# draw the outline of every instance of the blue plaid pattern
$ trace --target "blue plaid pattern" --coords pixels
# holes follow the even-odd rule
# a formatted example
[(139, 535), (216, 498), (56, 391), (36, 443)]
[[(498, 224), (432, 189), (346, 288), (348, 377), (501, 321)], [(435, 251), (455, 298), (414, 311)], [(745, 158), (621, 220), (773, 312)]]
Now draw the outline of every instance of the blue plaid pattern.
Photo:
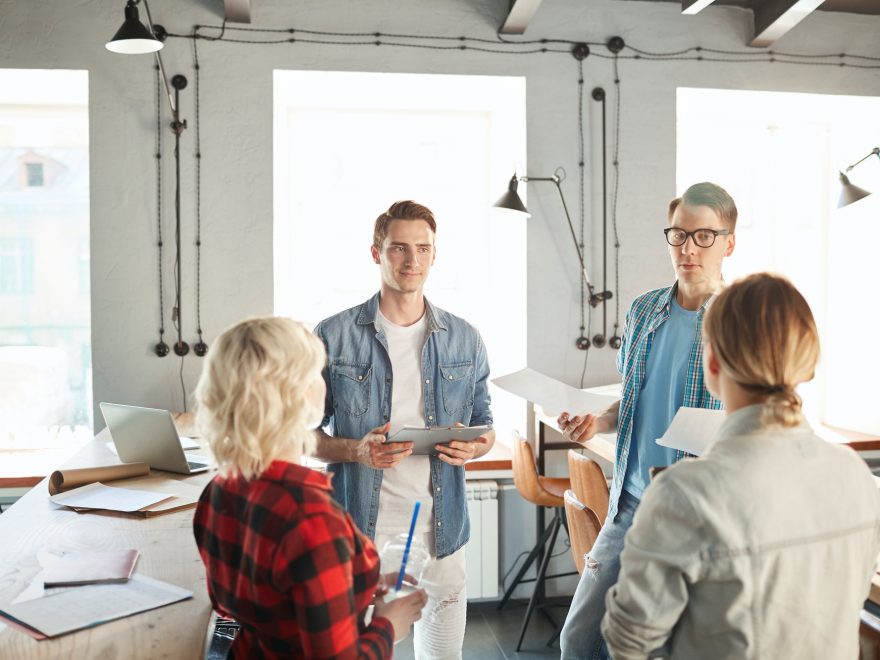
[[(670, 287), (653, 290), (639, 296), (632, 304), (626, 316), (621, 348), (617, 357), (617, 368), (623, 378), (621, 403), (619, 413), (615, 464), (610, 496), (608, 516), (613, 520), (617, 515), (619, 498), (622, 490), (632, 438), (633, 416), (645, 376), (647, 361), (653, 341), (655, 331), (669, 318), (669, 306), (677, 288), (676, 284)], [(683, 407), (721, 409), (722, 403), (713, 397), (705, 388), (702, 367), (702, 317), (713, 298), (709, 298), (700, 308), (694, 342), (688, 360)], [(676, 461), (688, 456), (685, 452), (677, 451)]]

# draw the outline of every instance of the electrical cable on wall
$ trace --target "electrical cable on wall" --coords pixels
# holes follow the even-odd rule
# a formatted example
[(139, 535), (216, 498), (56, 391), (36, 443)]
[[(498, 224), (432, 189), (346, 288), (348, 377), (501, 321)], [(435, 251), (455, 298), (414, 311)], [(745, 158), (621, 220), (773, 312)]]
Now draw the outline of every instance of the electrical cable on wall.
[(156, 205), (157, 229), (158, 275), (159, 315), (160, 319), (159, 334), (159, 342), (154, 346), (154, 351), (158, 357), (166, 357), (170, 351), (168, 344), (164, 342), (164, 293), (163, 270), (163, 244), (162, 221), (162, 149), (161, 81), (159, 65), (155, 63), (156, 101), (156, 148), (155, 152), (157, 184), (156, 183), (157, 199)]
[[(293, 28), (259, 28), (227, 26), (225, 19), (221, 27), (195, 24), (190, 34), (167, 33), (169, 37), (192, 39), (196, 82), (196, 258), (198, 347), (203, 346), (200, 317), (200, 193), (201, 153), (199, 145), (199, 75), (198, 40), (254, 45), (307, 45), (391, 47), (449, 51), (470, 51), (502, 55), (575, 54), (579, 48), (586, 50), (578, 61), (578, 108), (581, 240), (580, 247), (584, 251), (585, 213), (584, 185), (585, 171), (583, 117), (583, 58), (590, 54), (599, 59), (612, 61), (615, 90), (615, 111), (613, 157), (614, 178), (611, 209), (614, 244), (614, 294), (607, 291), (607, 249), (605, 197), (607, 189), (603, 175), (603, 288), (608, 295), (616, 297), (613, 335), (607, 336), (607, 298), (603, 300), (603, 332), (601, 336), (613, 350), (620, 348), (622, 327), (620, 319), (620, 239), (617, 214), (620, 183), (621, 85), (619, 70), (620, 59), (641, 62), (688, 61), (703, 63), (772, 63), (788, 66), (829, 66), (862, 69), (880, 69), (880, 57), (844, 53), (808, 54), (753, 49), (746, 51), (726, 50), (694, 46), (676, 51), (660, 52), (645, 50), (624, 42), (620, 37), (612, 37), (606, 42), (580, 42), (562, 39), (509, 40), (497, 35), (495, 39), (373, 32), (322, 31)], [(584, 281), (581, 281), (581, 331), (584, 338), (589, 337), (591, 314), (585, 303)], [(590, 52), (589, 46), (605, 46), (609, 52)], [(586, 353), (580, 382), (583, 387), (588, 357)], [(605, 101), (603, 93), (603, 142), (605, 138)], [(208, 36), (204, 31), (218, 31), (217, 36)], [(227, 32), (242, 36), (227, 36)]]

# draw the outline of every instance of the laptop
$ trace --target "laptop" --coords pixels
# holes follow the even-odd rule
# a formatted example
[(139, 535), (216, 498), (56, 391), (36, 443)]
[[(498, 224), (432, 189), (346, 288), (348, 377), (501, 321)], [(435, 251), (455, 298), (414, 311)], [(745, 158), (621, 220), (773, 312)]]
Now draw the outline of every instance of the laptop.
[(119, 458), (124, 462), (145, 462), (153, 469), (185, 474), (193, 474), (209, 470), (210, 464), (205, 457), (186, 454), (169, 410), (164, 410), (101, 402), (100, 409), (112, 437)]

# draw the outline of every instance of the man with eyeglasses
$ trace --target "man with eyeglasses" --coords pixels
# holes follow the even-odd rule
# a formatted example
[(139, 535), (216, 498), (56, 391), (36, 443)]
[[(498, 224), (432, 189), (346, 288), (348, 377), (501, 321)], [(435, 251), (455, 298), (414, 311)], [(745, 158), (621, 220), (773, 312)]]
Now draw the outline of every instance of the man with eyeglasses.
[(737, 208), (729, 194), (715, 183), (696, 183), (668, 205), (668, 226), (664, 232), (677, 281), (671, 286), (647, 292), (633, 302), (628, 312), (617, 362), (622, 378), (622, 399), (598, 416), (561, 414), (558, 423), (566, 438), (582, 444), (598, 433), (617, 432), (616, 456), (607, 518), (590, 552), (561, 634), (562, 658), (608, 658), (600, 632), (607, 591), (617, 582), (625, 536), (643, 494), (650, 482), (650, 468), (667, 466), (685, 457), (685, 453), (657, 445), (654, 441), (663, 435), (680, 406), (717, 409), (722, 406), (705, 388), (702, 370), (702, 317), (710, 301), (722, 285), (721, 262), (734, 251)]

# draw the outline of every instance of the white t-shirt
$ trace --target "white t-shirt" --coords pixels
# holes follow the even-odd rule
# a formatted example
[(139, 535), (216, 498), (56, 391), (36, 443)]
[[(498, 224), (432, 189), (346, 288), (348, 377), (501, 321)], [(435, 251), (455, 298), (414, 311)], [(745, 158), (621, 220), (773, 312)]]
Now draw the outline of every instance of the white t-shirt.
[[(378, 311), (376, 321), (378, 327), (386, 336), (393, 380), (390, 418), (391, 426), (388, 435), (392, 435), (405, 425), (425, 426), (423, 381), (421, 371), (421, 355), (427, 336), (427, 323), (425, 314), (417, 322), (409, 326), (396, 326)], [(393, 535), (408, 531), (414, 505), (417, 500), (422, 502), (416, 528), (416, 533), (427, 533), (433, 531), (433, 500), (431, 488), (430, 457), (412, 455), (402, 460), (396, 467), (384, 470), (376, 527), (376, 535)]]

